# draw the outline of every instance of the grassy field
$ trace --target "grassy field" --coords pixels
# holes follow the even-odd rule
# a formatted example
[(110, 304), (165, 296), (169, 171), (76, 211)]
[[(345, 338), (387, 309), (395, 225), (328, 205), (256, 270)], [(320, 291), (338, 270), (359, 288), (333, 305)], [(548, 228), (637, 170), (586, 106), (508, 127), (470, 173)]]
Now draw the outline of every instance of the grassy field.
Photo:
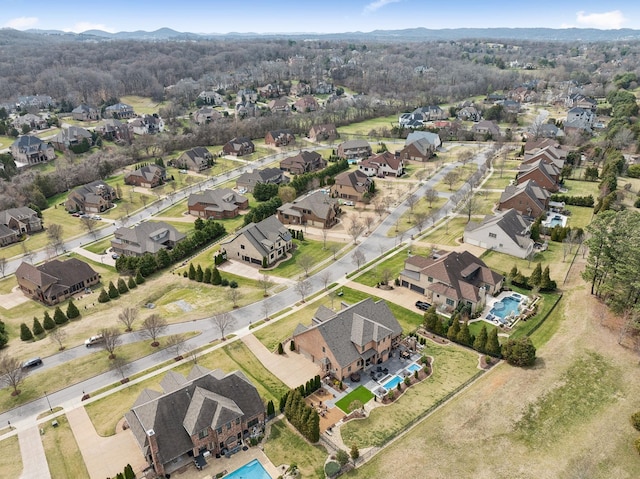
[(566, 179), (564, 185), (568, 190), (567, 195), (574, 196), (584, 196), (593, 195), (596, 199), (599, 193), (598, 182), (584, 181)]
[(23, 468), (18, 438), (16, 435), (0, 441), (0, 470), (2, 473), (3, 477), (12, 478), (17, 478), (21, 475)]
[[(420, 198), (413, 208), (413, 212), (407, 211), (400, 217), (394, 228), (390, 228), (387, 232), (387, 237), (392, 237), (405, 232), (415, 226), (415, 215), (420, 214), (425, 214), (428, 218), (439, 210), (447, 201), (445, 197), (439, 197), (430, 207), (428, 203), (424, 198)], [(423, 229), (432, 226), (432, 221), (429, 219), (424, 222)]]
[(398, 121), (398, 115), (390, 115), (390, 116), (371, 119), (361, 122), (339, 127), (338, 132), (342, 135), (358, 135), (367, 136), (372, 129), (386, 128), (390, 130), (394, 124), (397, 125)]
[(158, 113), (159, 109), (165, 105), (164, 101), (159, 103), (151, 99), (152, 98), (131, 95), (129, 96), (124, 96), (120, 98), (120, 101), (133, 107), (134, 111), (138, 114), (149, 114)]
[(482, 189), (491, 190), (493, 189), (504, 190), (506, 186), (508, 186), (515, 176), (516, 171), (508, 170), (504, 170), (502, 177), (496, 172), (482, 184)]
[[(499, 192), (480, 192), (476, 191), (475, 195), (476, 207), (474, 211), (474, 215), (488, 215), (493, 214), (493, 209), (500, 199), (501, 193)], [(481, 218), (476, 218), (476, 221), (481, 220)]]
[(71, 428), (65, 415), (57, 417), (58, 426), (54, 428), (50, 423), (44, 423), (40, 428), (45, 431), (42, 440), (52, 479), (65, 479), (74, 477), (78, 478), (83, 477), (89, 477), (89, 475)]
[(569, 206), (565, 207), (571, 212), (567, 225), (573, 228), (575, 227), (584, 228), (591, 222), (593, 215), (593, 208), (589, 207)]
[(436, 229), (431, 231), (426, 235), (419, 238), (422, 243), (429, 243), (437, 245), (443, 245), (456, 246), (460, 243), (456, 240), (462, 238), (465, 226), (467, 223), (467, 217), (458, 216), (448, 221), (448, 224), (443, 224)]
[[(388, 269), (392, 272), (392, 278), (395, 279), (404, 268), (404, 264), (408, 256), (408, 251), (405, 249), (390, 257), (366, 272), (353, 279), (354, 281), (369, 286), (376, 286), (380, 281), (380, 275), (383, 270)], [(411, 255), (427, 255), (431, 249), (416, 246), (412, 246), (411, 251)]]
[(292, 430), (284, 420), (279, 420), (271, 424), (271, 431), (268, 439), (264, 445), (264, 452), (272, 463), (277, 467), (283, 464), (297, 464), (302, 478), (306, 479), (310, 478), (323, 479), (325, 478), (323, 467), (327, 456), (326, 450), (320, 446), (315, 446), (311, 445), (296, 432)]
[(336, 402), (336, 406), (338, 407), (347, 414), (351, 413), (350, 406), (353, 401), (358, 401), (363, 405), (370, 401), (374, 396), (369, 389), (361, 385), (355, 389), (351, 392)]
[(323, 242), (305, 239), (301, 241), (297, 240), (292, 240), (296, 246), (291, 255), (292, 257), (278, 264), (277, 268), (266, 270), (259, 270), (270, 275), (286, 278), (294, 278), (304, 273), (304, 269), (299, 264), (299, 258), (304, 255), (309, 256), (312, 260), (312, 267), (331, 257), (333, 254), (331, 250), (332, 245), (342, 246), (343, 243), (327, 242), (325, 249), (323, 246)]
[(415, 417), (426, 411), (438, 401), (454, 390), (477, 373), (477, 355), (462, 348), (452, 346), (444, 347), (428, 342), (422, 354), (434, 357), (433, 374), (427, 379), (410, 387), (398, 400), (391, 404), (373, 409), (367, 419), (347, 422), (341, 429), (343, 441), (348, 445), (357, 444), (359, 448), (370, 446), (380, 446), (402, 430), (413, 421)]
[[(266, 369), (247, 347), (240, 341), (236, 341), (198, 359), (198, 365), (212, 370), (219, 369), (226, 373), (237, 370), (241, 370), (257, 388), (258, 392), (264, 401), (272, 400), (277, 404), (281, 396), (288, 391), (288, 387)], [(141, 392), (146, 388), (162, 391), (159, 385), (164, 375), (161, 374), (139, 383), (134, 384), (115, 394), (110, 395), (98, 401), (88, 404), (86, 408), (98, 433), (103, 436), (115, 435), (115, 425), (130, 408)], [(189, 362), (174, 368), (174, 371), (186, 376), (193, 367), (193, 363)]]
[(489, 267), (506, 276), (510, 271), (514, 265), (524, 274), (528, 276), (533, 270), (538, 262), (542, 263), (542, 267), (549, 266), (551, 279), (561, 283), (565, 275), (570, 263), (570, 257), (567, 255), (567, 261), (563, 261), (563, 244), (555, 242), (549, 242), (548, 249), (543, 252), (538, 252), (530, 262), (526, 259), (517, 258), (506, 254), (488, 250), (483, 253), (481, 258)]

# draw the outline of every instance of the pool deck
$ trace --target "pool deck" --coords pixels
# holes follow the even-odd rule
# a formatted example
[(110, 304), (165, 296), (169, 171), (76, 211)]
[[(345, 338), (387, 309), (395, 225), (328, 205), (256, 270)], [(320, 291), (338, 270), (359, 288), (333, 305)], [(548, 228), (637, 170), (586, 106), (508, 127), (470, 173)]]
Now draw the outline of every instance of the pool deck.
[(175, 472), (171, 473), (171, 478), (182, 479), (209, 479), (219, 473), (225, 472), (230, 473), (240, 468), (255, 459), (260, 462), (272, 479), (277, 478), (284, 473), (281, 465), (275, 466), (267, 457), (260, 447), (252, 447), (245, 451), (241, 451), (233, 455), (229, 458), (224, 457), (217, 459), (208, 456), (207, 461), (208, 465), (202, 470), (197, 470), (193, 464), (182, 472)]
[[(480, 319), (489, 323), (493, 325), (499, 325), (502, 323), (498, 320), (495, 320), (490, 317), (490, 312), (496, 303), (500, 302), (505, 298), (516, 294), (522, 298), (526, 298), (528, 304), (531, 300), (528, 296), (517, 293), (513, 291), (504, 291), (497, 297), (488, 297), (487, 302), (484, 309), (482, 315), (481, 313)], [(501, 324), (509, 324), (508, 320), (507, 322)]]

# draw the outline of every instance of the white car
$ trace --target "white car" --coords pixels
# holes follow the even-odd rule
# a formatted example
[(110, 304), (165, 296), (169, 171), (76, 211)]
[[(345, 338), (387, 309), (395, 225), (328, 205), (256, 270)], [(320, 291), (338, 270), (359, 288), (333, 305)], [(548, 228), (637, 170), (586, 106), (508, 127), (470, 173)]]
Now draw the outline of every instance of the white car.
[(99, 334), (98, 335), (92, 336), (86, 340), (85, 341), (85, 346), (88, 347), (98, 344), (104, 341), (103, 335)]
[(352, 201), (345, 201), (344, 200), (343, 205), (348, 206), (355, 206), (355, 203)]

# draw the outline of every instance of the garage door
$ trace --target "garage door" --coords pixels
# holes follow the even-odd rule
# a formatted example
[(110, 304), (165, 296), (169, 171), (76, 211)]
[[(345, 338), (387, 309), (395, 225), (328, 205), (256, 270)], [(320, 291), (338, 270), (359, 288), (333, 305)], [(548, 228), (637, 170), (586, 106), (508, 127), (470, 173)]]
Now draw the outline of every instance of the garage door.
[(421, 293), (419, 294), (423, 294), (425, 293), (425, 289), (417, 285), (411, 284), (410, 285), (410, 289), (414, 291)]

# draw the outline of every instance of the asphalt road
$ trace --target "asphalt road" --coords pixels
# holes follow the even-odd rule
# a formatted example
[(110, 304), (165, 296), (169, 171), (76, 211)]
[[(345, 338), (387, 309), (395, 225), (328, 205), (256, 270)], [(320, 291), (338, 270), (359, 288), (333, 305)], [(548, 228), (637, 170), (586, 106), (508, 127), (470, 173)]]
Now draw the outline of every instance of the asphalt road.
[[(115, 370), (111, 370), (55, 392), (51, 392), (41, 398), (0, 414), (0, 426), (10, 420), (12, 426), (19, 428), (32, 426), (36, 416), (50, 407), (54, 407), (81, 398), (84, 392), (91, 392), (112, 384), (121, 379), (120, 373)], [(386, 233), (408, 209), (406, 202), (401, 202), (388, 216), (368, 237), (362, 237), (356, 248), (364, 254), (367, 262), (381, 255), (401, 242), (398, 237), (387, 237)], [(269, 312), (276, 312), (298, 302), (301, 298), (294, 288), (289, 288), (264, 300), (244, 307), (231, 312), (235, 320), (235, 331), (239, 331), (264, 317), (263, 303), (267, 303)], [(211, 316), (203, 319), (170, 325), (166, 331), (166, 335), (200, 331), (200, 334), (186, 341), (184, 350), (188, 351), (220, 338), (220, 334), (211, 321)], [(97, 349), (78, 346), (46, 358), (38, 371), (42, 371), (62, 365), (73, 359), (93, 353)], [(173, 355), (169, 350), (165, 349), (128, 364), (126, 375), (131, 376), (171, 359)], [(329, 270), (330, 276), (329, 283), (338, 281), (353, 270), (352, 255), (350, 254), (330, 263), (322, 274)], [(153, 211), (158, 212), (172, 204), (171, 200), (160, 200), (132, 217), (129, 224), (133, 224), (150, 218)], [(427, 188), (434, 187), (456, 164), (447, 164), (427, 181), (423, 182), (413, 194), (423, 196)], [(245, 170), (274, 161), (278, 155), (274, 155), (235, 171), (228, 177), (210, 179), (206, 181), (206, 187), (210, 187), (236, 177)], [(308, 296), (319, 291), (325, 286), (318, 272), (307, 280), (311, 286)], [(454, 207), (449, 199), (446, 204), (435, 214), (433, 223), (448, 215)], [(67, 250), (96, 239), (89, 235), (67, 242)], [(123, 344), (142, 340), (138, 332), (122, 335)], [(476, 154), (474, 161), (479, 167), (486, 161), (487, 149)], [(201, 189), (199, 184), (175, 196), (174, 202), (185, 197), (192, 192)], [(99, 230), (97, 238), (105, 237), (113, 232), (114, 226)], [(401, 236), (406, 240), (418, 233), (414, 227)], [(469, 187), (466, 183), (461, 190), (468, 191)]]

